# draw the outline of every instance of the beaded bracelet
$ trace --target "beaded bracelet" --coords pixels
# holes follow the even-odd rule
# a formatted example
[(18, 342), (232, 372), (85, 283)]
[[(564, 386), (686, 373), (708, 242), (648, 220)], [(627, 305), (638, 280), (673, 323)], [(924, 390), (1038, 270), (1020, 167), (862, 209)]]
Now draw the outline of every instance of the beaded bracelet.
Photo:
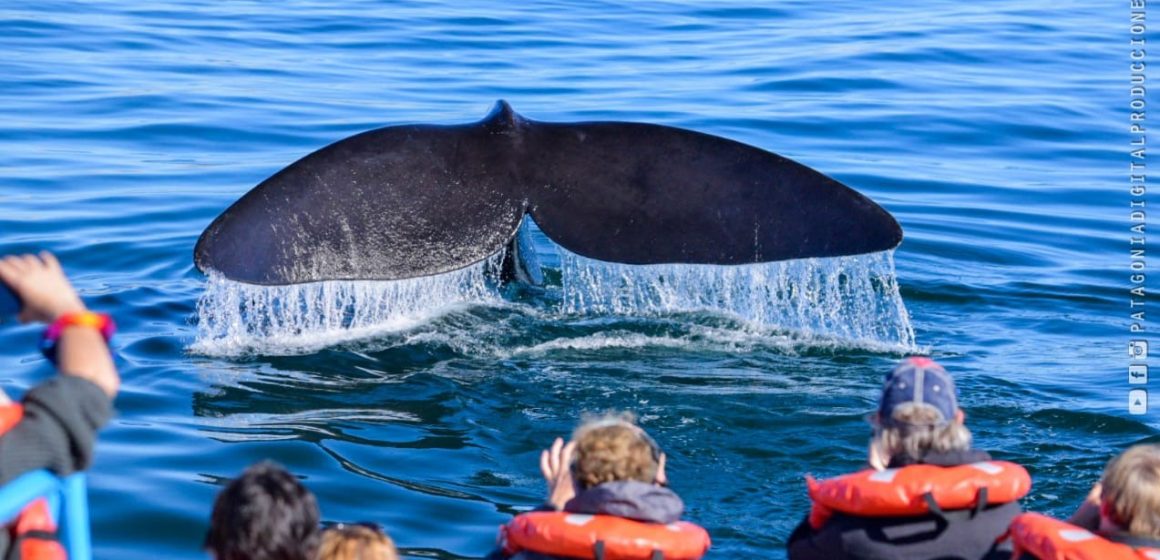
[(57, 343), (64, 330), (71, 326), (82, 326), (97, 329), (107, 343), (115, 333), (116, 327), (110, 316), (106, 314), (89, 311), (81, 311), (63, 314), (47, 327), (43, 334), (40, 344), (41, 351), (48, 360), (54, 364), (57, 364)]

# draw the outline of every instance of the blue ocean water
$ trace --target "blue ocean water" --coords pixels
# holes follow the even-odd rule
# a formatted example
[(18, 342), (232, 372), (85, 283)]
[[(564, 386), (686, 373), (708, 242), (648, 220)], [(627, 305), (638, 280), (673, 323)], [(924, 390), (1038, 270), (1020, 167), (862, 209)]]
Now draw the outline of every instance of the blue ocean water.
[[(688, 517), (709, 529), (717, 558), (780, 558), (785, 537), (808, 507), (802, 475), (830, 476), (861, 467), (869, 433), (862, 416), (872, 409), (882, 374), (909, 350), (928, 351), (954, 371), (977, 445), (1027, 465), (1036, 481), (1026, 507), (1060, 516), (1071, 512), (1110, 456), (1135, 441), (1160, 441), (1160, 413), (1128, 414), (1129, 254), (1129, 5), (1066, 1), (748, 3), (476, 2), (88, 2), (8, 0), (0, 10), (0, 111), (0, 253), (46, 249), (57, 252), (91, 306), (114, 313), (121, 328), (115, 347), (124, 377), (117, 418), (102, 434), (90, 485), (97, 556), (105, 559), (198, 558), (209, 509), (220, 484), (257, 459), (274, 458), (304, 477), (330, 520), (375, 520), (386, 527), (409, 558), (471, 558), (488, 552), (499, 524), (543, 498), (537, 452), (589, 410), (630, 409), (667, 450), (671, 483), (688, 503)], [(570, 270), (608, 275), (536, 241), (554, 287), (538, 298), (489, 296), (366, 323), (357, 333), (299, 321), (286, 337), (237, 335), (214, 321), (229, 320), (229, 306), (212, 298), (243, 289), (219, 286), (192, 267), (192, 247), (205, 225), (253, 185), (304, 154), (359, 131), (403, 122), (460, 123), (478, 120), (501, 97), (536, 121), (631, 120), (685, 127), (750, 143), (805, 163), (869, 195), (898, 217), (907, 237), (897, 252), (847, 266), (863, 273), (893, 266), (905, 315), (838, 315), (823, 325), (784, 325), (784, 308), (757, 303), (715, 311), (608, 306), (588, 312), (574, 309), (561, 285)], [(0, 382), (17, 394), (49, 372), (35, 351), (37, 327), (0, 325)], [(804, 303), (823, 316), (835, 302), (820, 297)], [(706, 280), (684, 269), (688, 286)]]

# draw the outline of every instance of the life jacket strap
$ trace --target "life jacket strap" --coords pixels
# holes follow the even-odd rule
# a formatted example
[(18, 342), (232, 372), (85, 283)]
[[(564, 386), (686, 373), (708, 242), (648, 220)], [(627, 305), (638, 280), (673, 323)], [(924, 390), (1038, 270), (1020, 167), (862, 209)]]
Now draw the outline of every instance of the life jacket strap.
[(930, 513), (946, 521), (946, 517), (945, 513), (935, 500), (933, 495), (931, 492), (927, 492), (922, 496), (929, 509)]
[(972, 518), (980, 515), (987, 506), (988, 500), (988, 487), (980, 487), (977, 494), (975, 509), (973, 509)]
[[(53, 559), (62, 560), (66, 559), (66, 554), (59, 540), (59, 536), (55, 531), (34, 529), (13, 536), (9, 546), (8, 552), (5, 556), (5, 560), (38, 560)], [(34, 548), (25, 548), (29, 546)]]

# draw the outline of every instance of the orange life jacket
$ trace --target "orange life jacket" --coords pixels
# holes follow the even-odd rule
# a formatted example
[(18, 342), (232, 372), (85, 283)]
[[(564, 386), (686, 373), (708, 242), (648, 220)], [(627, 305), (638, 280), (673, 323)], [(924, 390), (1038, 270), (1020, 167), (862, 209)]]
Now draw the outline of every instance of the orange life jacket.
[[(11, 545), (15, 550), (10, 550), (8, 557), (23, 560), (67, 560), (67, 554), (56, 536), (57, 526), (50, 513), (47, 501), (42, 498), (32, 501), (8, 526), (11, 534)], [(0, 405), (0, 437), (14, 427), (23, 418), (23, 407), (19, 404)], [(19, 556), (13, 555), (18, 550)]]
[(1024, 513), (1014, 519), (1011, 526), (1011, 534), (1015, 547), (1014, 558), (1023, 553), (1031, 554), (1042, 560), (1160, 560), (1160, 548), (1135, 548), (1126, 544), (1116, 543), (1077, 526), (1042, 515), (1033, 513)]
[(505, 554), (510, 556), (525, 550), (549, 555), (604, 560), (698, 560), (707, 552), (711, 543), (708, 533), (700, 526), (683, 521), (667, 524), (641, 522), (609, 515), (593, 515), (562, 512), (529, 512), (517, 516), (500, 530), (499, 543)]
[(916, 516), (934, 512), (1008, 503), (1020, 499), (1030, 491), (1031, 478), (1024, 468), (1017, 464), (1001, 461), (986, 461), (950, 467), (922, 464), (880, 471), (869, 469), (819, 482), (807, 476), (807, 486), (812, 503), (809, 519), (810, 526), (818, 530), (835, 511), (863, 517)]

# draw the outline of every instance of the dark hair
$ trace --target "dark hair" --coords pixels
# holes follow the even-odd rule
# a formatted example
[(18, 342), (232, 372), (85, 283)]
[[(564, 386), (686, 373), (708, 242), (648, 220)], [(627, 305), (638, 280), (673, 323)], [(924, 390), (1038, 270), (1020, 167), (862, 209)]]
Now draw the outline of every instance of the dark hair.
[(320, 515), (315, 496), (291, 474), (274, 462), (265, 461), (251, 466), (224, 488), (216, 498), (204, 546), (218, 560), (314, 560), (318, 550), (320, 539), (319, 529)]

